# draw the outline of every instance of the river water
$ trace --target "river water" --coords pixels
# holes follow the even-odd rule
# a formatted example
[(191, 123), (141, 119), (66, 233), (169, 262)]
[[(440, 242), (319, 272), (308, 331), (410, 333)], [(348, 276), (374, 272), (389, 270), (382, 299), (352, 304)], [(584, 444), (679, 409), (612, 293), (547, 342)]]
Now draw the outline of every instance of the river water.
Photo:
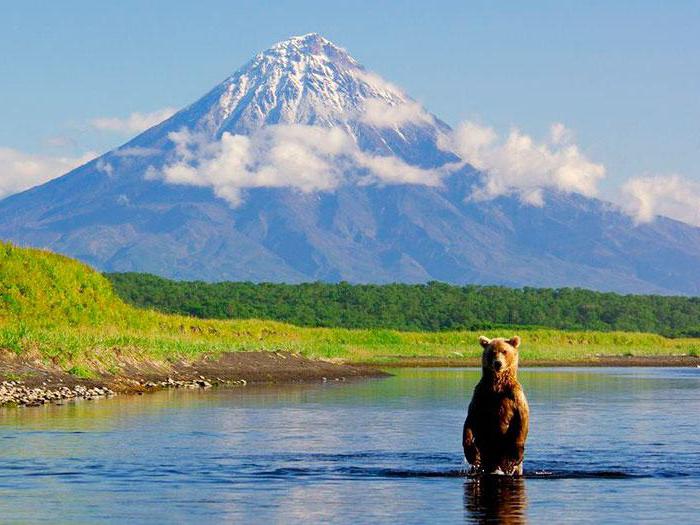
[(177, 391), (25, 409), (0, 409), (0, 522), (174, 522), (299, 523), (303, 522), (470, 523), (675, 523), (700, 522), (700, 369), (607, 369), (530, 369), (519, 373), (531, 406), (531, 433), (527, 444), (524, 479), (473, 480), (465, 478), (460, 441), (465, 409), (481, 371), (472, 369), (404, 369), (387, 379), (281, 387)]

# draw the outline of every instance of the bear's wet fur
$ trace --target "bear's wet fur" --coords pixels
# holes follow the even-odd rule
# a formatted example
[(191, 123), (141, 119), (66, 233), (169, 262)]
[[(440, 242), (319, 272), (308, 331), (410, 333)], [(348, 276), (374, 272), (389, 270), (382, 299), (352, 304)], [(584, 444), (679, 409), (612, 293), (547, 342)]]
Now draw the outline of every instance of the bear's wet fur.
[(463, 446), (465, 457), (472, 467), (471, 472), (475, 474), (494, 474), (521, 475), (525, 444), (529, 426), (529, 407), (522, 388), (517, 378), (519, 337), (489, 339), (481, 335), (479, 342), (483, 348), (482, 361), (482, 378), (475, 388), (463, 429)]

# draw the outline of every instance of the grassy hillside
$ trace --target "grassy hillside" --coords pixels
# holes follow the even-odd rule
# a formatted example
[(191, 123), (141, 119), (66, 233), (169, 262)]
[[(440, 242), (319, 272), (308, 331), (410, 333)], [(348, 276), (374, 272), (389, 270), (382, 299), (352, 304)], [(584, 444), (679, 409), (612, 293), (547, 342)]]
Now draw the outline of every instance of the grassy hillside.
[[(386, 362), (408, 357), (444, 358), (453, 359), (478, 356), (477, 332), (468, 331), (424, 332), (403, 332), (381, 329), (352, 330), (336, 328), (302, 328), (280, 322), (256, 320), (207, 320), (140, 309), (126, 304), (116, 296), (108, 280), (84, 264), (46, 251), (20, 248), (0, 241), (0, 348), (51, 362), (68, 370), (117, 373), (130, 363), (140, 360), (164, 360), (193, 359), (207, 353), (242, 350), (283, 350), (297, 352), (310, 357), (339, 358), (349, 361)], [(542, 359), (584, 359), (597, 355), (658, 355), (699, 354), (700, 339), (669, 339), (653, 334), (611, 332), (605, 333), (584, 331), (570, 332), (538, 329), (519, 332), (524, 338), (523, 361)], [(511, 330), (485, 331), (488, 336), (511, 335)]]
[(46, 324), (62, 323), (68, 325), (98, 325), (116, 319), (129, 309), (115, 295), (109, 282), (88, 266), (68, 258), (47, 251), (16, 248), (11, 244), (0, 242), (0, 318), (10, 318)]

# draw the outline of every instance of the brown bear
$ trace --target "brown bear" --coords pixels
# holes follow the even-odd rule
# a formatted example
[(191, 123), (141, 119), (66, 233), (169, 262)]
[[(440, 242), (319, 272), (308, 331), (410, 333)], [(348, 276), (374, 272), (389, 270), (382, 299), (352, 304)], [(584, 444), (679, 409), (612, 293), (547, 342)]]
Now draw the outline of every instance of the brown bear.
[(522, 388), (517, 379), (519, 337), (514, 337), (508, 340), (502, 338), (490, 339), (482, 336), (478, 339), (483, 348), (482, 361), (482, 378), (475, 388), (463, 429), (463, 446), (465, 457), (471, 465), (473, 474), (494, 474), (521, 475), (525, 442), (527, 437), (529, 424), (529, 407)]

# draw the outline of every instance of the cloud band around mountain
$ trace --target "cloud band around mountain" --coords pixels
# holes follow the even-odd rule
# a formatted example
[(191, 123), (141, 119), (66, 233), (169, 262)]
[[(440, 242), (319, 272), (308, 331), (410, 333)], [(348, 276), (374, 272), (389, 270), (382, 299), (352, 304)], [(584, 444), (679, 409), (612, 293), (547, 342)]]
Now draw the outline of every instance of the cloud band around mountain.
[(500, 140), (492, 129), (468, 122), (462, 124), (452, 133), (439, 135), (438, 144), (443, 150), (457, 154), (464, 162), (433, 169), (425, 169), (410, 165), (395, 156), (372, 155), (361, 150), (350, 135), (340, 129), (296, 124), (280, 124), (262, 128), (249, 136), (224, 133), (219, 141), (212, 141), (185, 129), (168, 135), (175, 147), (174, 158), (159, 171), (151, 170), (149, 177), (159, 177), (170, 183), (212, 187), (216, 194), (235, 205), (241, 203), (241, 190), (259, 187), (291, 187), (304, 192), (331, 191), (343, 183), (370, 184), (420, 184), (437, 187), (441, 182), (441, 178), (468, 163), (482, 172), (481, 183), (474, 186), (470, 198), (479, 202), (504, 195), (516, 194), (527, 204), (543, 206), (542, 190), (551, 189), (593, 196), (597, 194), (597, 182), (605, 176), (605, 167), (588, 160), (570, 141), (570, 133), (561, 125), (553, 126), (549, 143), (540, 143), (514, 129), (505, 140)]
[(543, 206), (543, 191), (548, 189), (581, 194), (591, 197), (598, 194), (597, 183), (605, 177), (605, 166), (589, 161), (571, 141), (571, 134), (562, 124), (553, 124), (548, 141), (539, 143), (529, 136), (513, 128), (505, 139), (501, 139), (493, 129), (470, 122), (463, 122), (452, 133), (439, 136), (439, 144), (442, 149), (452, 152), (482, 173), (481, 183), (473, 188), (471, 199), (479, 201), (489, 200), (500, 196), (515, 194), (524, 202), (537, 206)]
[(329, 191), (348, 181), (347, 177), (352, 174), (354, 183), (361, 185), (418, 184), (433, 186), (440, 184), (440, 171), (412, 166), (395, 157), (372, 155), (361, 151), (350, 135), (338, 128), (291, 124), (264, 127), (250, 135), (235, 135), (225, 132), (219, 141), (210, 141), (202, 136), (185, 129), (168, 134), (175, 148), (173, 159), (161, 169), (150, 168), (147, 173), (148, 178), (159, 178), (169, 183), (211, 187), (215, 194), (237, 207), (242, 201), (241, 192), (246, 189), (283, 187), (294, 188), (302, 192)]
[[(242, 202), (242, 190), (260, 187), (292, 187), (304, 192), (331, 191), (343, 183), (370, 184), (420, 184), (430, 186), (439, 186), (443, 177), (462, 165), (453, 165), (431, 170), (412, 166), (394, 156), (371, 155), (360, 150), (351, 137), (340, 129), (300, 125), (276, 125), (262, 129), (251, 136), (224, 134), (220, 141), (208, 141), (188, 131), (171, 133), (170, 138), (175, 146), (175, 157), (160, 170), (151, 169), (148, 175), (172, 183), (212, 187), (215, 193), (235, 206)], [(451, 133), (438, 135), (438, 144), (441, 149), (451, 152), (481, 172), (481, 181), (472, 188), (471, 200), (484, 201), (505, 195), (517, 195), (525, 204), (544, 206), (543, 191), (549, 189), (598, 197), (598, 184), (605, 176), (605, 166), (589, 160), (573, 143), (571, 131), (561, 124), (553, 124), (548, 140), (540, 142), (516, 129), (501, 138), (492, 128), (465, 121)], [(700, 227), (700, 184), (678, 175), (649, 175), (628, 180), (620, 189), (613, 200), (638, 223), (650, 222), (660, 214)], [(0, 198), (20, 192), (53, 179), (87, 162), (97, 155), (93, 152), (72, 156), (28, 154), (11, 148), (0, 148)], [(408, 123), (419, 125), (431, 118), (417, 102), (396, 105), (372, 104), (359, 119), (366, 124), (398, 128)], [(123, 148), (111, 154), (117, 156), (157, 156), (158, 150), (139, 148)], [(142, 129), (149, 121), (130, 117), (131, 123), (116, 124), (117, 119), (104, 129)], [(105, 160), (96, 167), (110, 177), (114, 168)], [(170, 114), (172, 110), (165, 110), (153, 119), (159, 122)], [(355, 173), (353, 180), (348, 180), (347, 173)]]

